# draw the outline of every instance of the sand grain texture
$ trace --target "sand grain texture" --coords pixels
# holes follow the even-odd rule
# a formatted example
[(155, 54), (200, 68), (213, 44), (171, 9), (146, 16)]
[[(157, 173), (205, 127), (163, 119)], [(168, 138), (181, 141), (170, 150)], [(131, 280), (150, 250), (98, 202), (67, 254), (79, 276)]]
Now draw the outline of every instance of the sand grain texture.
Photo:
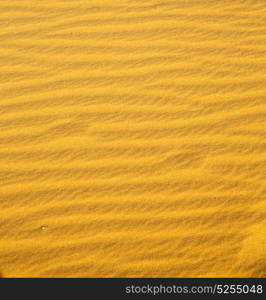
[(266, 1), (198, 0), (130, 0), (124, 1), (82, 0), (2, 0), (0, 4), (0, 271), (3, 277), (208, 277), (216, 276), (239, 277), (266, 277), (266, 201), (265, 196), (266, 162)]

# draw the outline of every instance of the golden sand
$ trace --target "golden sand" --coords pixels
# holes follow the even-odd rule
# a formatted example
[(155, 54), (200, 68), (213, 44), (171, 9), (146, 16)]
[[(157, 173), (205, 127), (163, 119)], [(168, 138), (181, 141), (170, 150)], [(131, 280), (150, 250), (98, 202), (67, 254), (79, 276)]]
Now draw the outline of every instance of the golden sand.
[(0, 2), (0, 272), (3, 277), (225, 277), (266, 277), (266, 201), (265, 196), (266, 162), (266, 1), (256, 0), (141, 0), (112, 1), (108, 0), (8, 0)]

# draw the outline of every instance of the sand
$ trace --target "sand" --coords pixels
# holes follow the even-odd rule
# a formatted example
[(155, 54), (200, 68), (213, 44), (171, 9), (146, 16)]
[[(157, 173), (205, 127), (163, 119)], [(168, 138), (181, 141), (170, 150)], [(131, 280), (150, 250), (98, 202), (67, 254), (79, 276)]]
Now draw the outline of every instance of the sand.
[(0, 3), (0, 272), (5, 277), (266, 277), (266, 201), (265, 196), (266, 162), (266, 1), (198, 0), (128, 0), (122, 1), (92, 0), (88, 1), (76, 0), (8, 0)]

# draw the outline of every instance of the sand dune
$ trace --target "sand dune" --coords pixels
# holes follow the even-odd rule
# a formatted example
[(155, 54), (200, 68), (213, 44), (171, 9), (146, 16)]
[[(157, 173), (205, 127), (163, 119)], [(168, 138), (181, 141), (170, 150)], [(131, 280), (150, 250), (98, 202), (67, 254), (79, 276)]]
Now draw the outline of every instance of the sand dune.
[(0, 246), (0, 273), (5, 277), (266, 277), (266, 201), (265, 196), (266, 160), (266, 2), (258, 0), (237, 1), (191, 0), (142, 0), (109, 1), (105, 0), (51, 0), (45, 1), (12, 0), (0, 2)]

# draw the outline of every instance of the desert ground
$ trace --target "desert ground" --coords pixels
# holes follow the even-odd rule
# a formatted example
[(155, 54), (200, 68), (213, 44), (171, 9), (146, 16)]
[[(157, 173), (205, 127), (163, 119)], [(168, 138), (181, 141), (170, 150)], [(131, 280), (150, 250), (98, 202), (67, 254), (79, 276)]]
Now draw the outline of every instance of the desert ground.
[(0, 272), (2, 277), (266, 277), (266, 138), (266, 1), (256, 0), (122, 0), (74, 0), (2, 0), (0, 4)]

